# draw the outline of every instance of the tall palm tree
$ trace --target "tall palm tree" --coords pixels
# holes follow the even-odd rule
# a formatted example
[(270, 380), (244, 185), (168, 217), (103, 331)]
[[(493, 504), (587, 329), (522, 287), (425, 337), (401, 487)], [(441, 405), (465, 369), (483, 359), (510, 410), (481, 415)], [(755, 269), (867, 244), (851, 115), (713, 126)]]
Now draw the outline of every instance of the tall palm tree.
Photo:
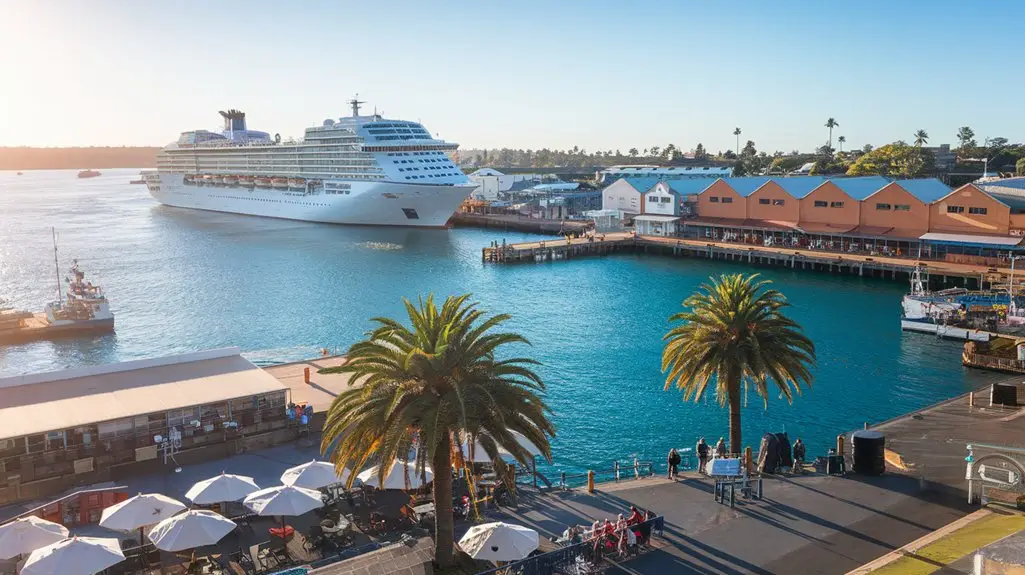
[(736, 138), (736, 152), (738, 159), (740, 154), (739, 138), (742, 132), (740, 128), (738, 127), (737, 126), (733, 132), (733, 136), (734, 134)]
[(433, 495), (436, 511), (435, 556), (440, 565), (451, 564), (454, 548), (452, 509), (452, 449), (457, 433), (476, 440), (499, 466), (499, 446), (525, 465), (532, 457), (511, 432), (519, 432), (543, 452), (545, 459), (551, 460), (549, 438), (556, 432), (549, 418), (551, 412), (541, 397), (546, 386), (532, 368), (538, 363), (525, 358), (495, 359), (507, 344), (528, 343), (521, 335), (493, 331), (510, 317), (506, 314), (488, 317), (464, 296), (447, 298), (439, 310), (431, 295), (415, 304), (404, 299), (410, 327), (388, 318), (374, 318), (377, 327), (350, 348), (345, 365), (324, 369), (320, 373), (346, 373), (362, 385), (339, 394), (328, 410), (321, 448), (338, 469), (360, 470), (372, 460), (381, 464), (382, 477), (397, 459), (405, 459), (413, 448), (416, 452), (415, 471), (421, 473), (429, 461), (434, 471)]
[(684, 399), (702, 400), (711, 382), (718, 402), (729, 407), (730, 452), (739, 453), (741, 449), (741, 395), (752, 386), (767, 406), (770, 381), (789, 402), (802, 386), (810, 387), (812, 378), (809, 368), (815, 361), (815, 346), (804, 334), (799, 325), (782, 312), (790, 305), (781, 293), (768, 287), (771, 282), (758, 280), (758, 275), (731, 274), (712, 279), (682, 303), (688, 310), (672, 315), (669, 320), (679, 323), (664, 336), (666, 344), (662, 357), (662, 372), (668, 372), (664, 389), (674, 386), (684, 392)]
[(920, 129), (914, 133), (915, 138), (914, 142), (917, 147), (920, 148), (928, 142), (929, 137), (928, 133), (924, 130)]
[(838, 136), (839, 151), (842, 153), (843, 151), (843, 145), (846, 141), (846, 140), (845, 136), (841, 135), (842, 136)]
[(828, 145), (831, 150), (832, 148), (832, 132), (834, 128), (839, 127), (838, 121), (837, 123), (834, 118), (830, 117), (827, 121), (825, 125), (829, 130), (829, 138)]

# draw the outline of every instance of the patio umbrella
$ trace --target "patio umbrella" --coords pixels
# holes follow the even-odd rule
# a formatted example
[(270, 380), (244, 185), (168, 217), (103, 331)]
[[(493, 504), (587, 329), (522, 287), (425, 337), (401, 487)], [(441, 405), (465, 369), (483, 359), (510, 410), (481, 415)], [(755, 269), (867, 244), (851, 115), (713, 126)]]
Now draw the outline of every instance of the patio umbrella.
[(379, 472), (380, 466), (376, 465), (360, 473), (357, 477), (362, 483), (381, 489), (396, 489), (401, 490), (418, 488), (433, 481), (433, 471), (429, 466), (425, 466), (424, 475), (426, 481), (422, 481), (420, 473), (417, 472), (413, 463), (407, 461), (395, 460), (386, 474), (382, 484), (379, 480)]
[(143, 542), (143, 528), (157, 523), (185, 509), (185, 505), (176, 500), (160, 494), (140, 494), (104, 509), (102, 513), (99, 525), (109, 529), (124, 531), (132, 531), (136, 529), (140, 530), (140, 543)]
[(184, 496), (195, 504), (208, 505), (230, 501), (238, 501), (243, 499), (251, 493), (260, 489), (251, 477), (222, 473), (220, 475), (198, 482), (191, 487)]
[(314, 460), (288, 469), (281, 475), (282, 484), (311, 489), (319, 489), (327, 486), (346, 481), (351, 473), (348, 469), (344, 469), (340, 477), (336, 472), (336, 468), (333, 464), (321, 461)]
[[(526, 436), (519, 432), (510, 429), (509, 431), (520, 445), (532, 456), (542, 456), (542, 451), (531, 442)], [(499, 451), (503, 454), (512, 455), (507, 450), (500, 448)]]
[(263, 489), (252, 493), (243, 500), (244, 505), (261, 516), (298, 516), (323, 506), (321, 493), (310, 489), (286, 485)]
[(107, 538), (73, 537), (35, 550), (29, 556), (21, 571), (21, 575), (92, 575), (119, 563), (125, 559), (117, 539)]
[(525, 558), (539, 546), (539, 536), (536, 531), (522, 526), (500, 522), (473, 525), (458, 543), (461, 549), (475, 559), (497, 561), (517, 561)]
[(181, 551), (207, 545), (215, 544), (236, 528), (234, 522), (214, 512), (206, 510), (190, 510), (161, 521), (150, 530), (148, 537), (158, 549), (171, 552)]
[(35, 550), (65, 539), (68, 535), (68, 529), (61, 525), (32, 516), (28, 516), (0, 526), (0, 559), (11, 559), (17, 556), (30, 553)]

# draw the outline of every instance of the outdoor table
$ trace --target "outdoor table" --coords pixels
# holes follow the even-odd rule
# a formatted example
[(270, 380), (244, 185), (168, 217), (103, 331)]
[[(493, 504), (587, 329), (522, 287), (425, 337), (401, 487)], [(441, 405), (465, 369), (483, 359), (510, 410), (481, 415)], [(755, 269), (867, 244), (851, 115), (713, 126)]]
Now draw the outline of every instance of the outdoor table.
[(325, 534), (332, 534), (346, 531), (350, 528), (351, 524), (349, 520), (343, 516), (339, 516), (337, 520), (327, 519), (321, 521), (320, 526)]

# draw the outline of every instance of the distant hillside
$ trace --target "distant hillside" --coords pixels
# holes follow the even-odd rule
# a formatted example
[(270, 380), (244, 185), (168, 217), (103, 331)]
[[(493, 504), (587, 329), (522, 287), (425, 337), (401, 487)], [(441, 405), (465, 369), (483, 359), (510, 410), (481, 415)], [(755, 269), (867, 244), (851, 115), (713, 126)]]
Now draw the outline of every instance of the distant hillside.
[(155, 156), (159, 148), (155, 147), (79, 147), (57, 148), (5, 147), (0, 147), (0, 170), (70, 169), (144, 168), (155, 168)]

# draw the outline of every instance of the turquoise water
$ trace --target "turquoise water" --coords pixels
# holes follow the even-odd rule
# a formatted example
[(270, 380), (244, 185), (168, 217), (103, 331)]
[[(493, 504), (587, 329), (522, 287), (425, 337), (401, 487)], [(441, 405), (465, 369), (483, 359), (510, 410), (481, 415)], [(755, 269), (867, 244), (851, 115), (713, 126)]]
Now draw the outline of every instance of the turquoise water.
[[(517, 266), (484, 266), (479, 251), (493, 240), (520, 241), (528, 236), (481, 230), (423, 230), (333, 226), (173, 209), (155, 204), (142, 185), (127, 184), (138, 170), (111, 170), (92, 180), (77, 180), (73, 171), (0, 173), (0, 296), (20, 308), (39, 309), (56, 294), (49, 226), (58, 227), (63, 263), (77, 256), (92, 279), (105, 287), (117, 317), (117, 334), (91, 339), (0, 347), (0, 374), (8, 375), (238, 345), (255, 361), (277, 361), (315, 356), (322, 347), (343, 350), (369, 329), (371, 316), (402, 314), (401, 296), (471, 292), (489, 311), (513, 314), (509, 327), (525, 334), (534, 345), (524, 352), (540, 360), (559, 433), (554, 443), (555, 469), (578, 470), (636, 457), (662, 460), (670, 447), (692, 446), (699, 434), (713, 441), (726, 432), (726, 414), (713, 400), (700, 404), (682, 402), (679, 391), (663, 392), (660, 370), (661, 338), (682, 300), (713, 273), (744, 271), (748, 267), (722, 262), (630, 256)], [(745, 442), (755, 444), (762, 432), (783, 430), (805, 439), (812, 455), (824, 452), (838, 433), (886, 419), (955, 395), (995, 376), (960, 367), (959, 344), (899, 331), (899, 301), (904, 284), (776, 269), (761, 269), (794, 303), (792, 313), (818, 345), (819, 361), (812, 390), (789, 405), (773, 396), (766, 411), (754, 395), (743, 413)]]

